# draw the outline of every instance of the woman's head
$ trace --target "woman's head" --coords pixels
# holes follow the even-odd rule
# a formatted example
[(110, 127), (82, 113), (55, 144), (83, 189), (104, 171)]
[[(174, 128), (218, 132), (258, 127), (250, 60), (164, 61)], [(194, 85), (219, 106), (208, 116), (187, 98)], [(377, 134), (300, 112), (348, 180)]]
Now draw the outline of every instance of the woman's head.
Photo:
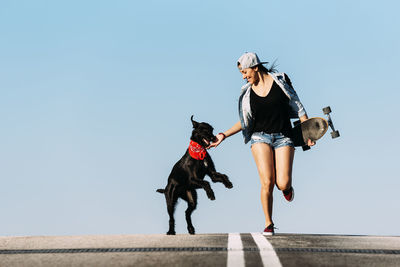
[(274, 72), (275, 70), (273, 65), (270, 69), (269, 69), (264, 66), (263, 64), (269, 63), (267, 62), (261, 62), (258, 57), (255, 53), (247, 52), (241, 56), (238, 60), (237, 64), (238, 68), (242, 75), (243, 79), (246, 79), (249, 83), (253, 84), (257, 84), (263, 74), (267, 74), (270, 72)]
[(255, 85), (259, 82), (261, 74), (259, 71), (259, 70), (258, 66), (247, 68), (242, 68), (240, 63), (238, 61), (238, 67), (243, 79), (247, 80), (250, 84)]

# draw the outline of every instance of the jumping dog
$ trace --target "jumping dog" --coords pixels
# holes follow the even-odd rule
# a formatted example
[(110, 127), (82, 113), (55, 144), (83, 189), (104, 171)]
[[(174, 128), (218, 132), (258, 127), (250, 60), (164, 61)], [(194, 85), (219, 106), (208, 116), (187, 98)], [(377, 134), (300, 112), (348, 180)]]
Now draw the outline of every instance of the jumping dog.
[(166, 203), (169, 216), (169, 229), (166, 235), (175, 235), (175, 224), (174, 213), (178, 198), (185, 200), (189, 204), (185, 212), (188, 232), (195, 235), (195, 229), (191, 220), (191, 215), (197, 206), (197, 194), (196, 189), (203, 188), (210, 200), (215, 200), (215, 196), (209, 182), (203, 180), (207, 174), (214, 183), (219, 182), (223, 183), (226, 188), (232, 188), (233, 186), (229, 180), (227, 175), (217, 172), (210, 155), (207, 153), (206, 148), (212, 142), (216, 142), (217, 140), (213, 133), (213, 128), (210, 124), (203, 122), (200, 123), (193, 120), (193, 115), (191, 118), (193, 129), (189, 146), (182, 158), (174, 165), (168, 178), (168, 182), (165, 189), (159, 189), (155, 191), (165, 194)]

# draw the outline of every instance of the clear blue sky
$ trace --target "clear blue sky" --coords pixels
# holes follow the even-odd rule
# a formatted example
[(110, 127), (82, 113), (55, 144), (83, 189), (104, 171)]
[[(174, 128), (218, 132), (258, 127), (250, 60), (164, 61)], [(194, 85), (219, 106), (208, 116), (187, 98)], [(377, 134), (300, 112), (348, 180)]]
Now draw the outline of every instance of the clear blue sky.
[[(244, 51), (254, 51), (265, 61), (277, 60), (278, 70), (287, 72), (310, 116), (322, 116), (321, 107), (331, 105), (333, 119), (342, 136), (333, 141), (328, 134), (309, 152), (296, 151), (293, 179), (296, 196), (294, 203), (285, 202), (280, 191), (275, 191), (274, 220), (279, 232), (386, 235), (400, 235), (398, 207), (400, 203), (399, 142), (400, 127), (397, 122), (399, 101), (400, 21), (398, 14), (400, 6), (397, 1), (342, 0), (334, 1), (198, 1), (5, 1), (0, 3), (0, 214), (0, 235), (54, 235), (164, 233), (167, 229), (168, 219), (164, 198), (154, 190), (164, 186), (173, 164), (181, 157), (188, 145), (191, 131), (190, 116), (213, 125), (216, 133), (228, 129), (238, 120), (237, 101), (243, 81), (236, 67), (236, 60)], [(198, 233), (262, 231), (264, 219), (259, 198), (259, 179), (249, 146), (244, 144), (240, 133), (210, 151), (218, 171), (228, 174), (235, 187), (229, 191), (220, 184), (212, 184), (217, 201), (208, 200), (204, 191), (199, 191), (199, 206), (192, 216)], [(184, 214), (186, 203), (181, 202), (176, 211), (177, 232), (186, 233)]]

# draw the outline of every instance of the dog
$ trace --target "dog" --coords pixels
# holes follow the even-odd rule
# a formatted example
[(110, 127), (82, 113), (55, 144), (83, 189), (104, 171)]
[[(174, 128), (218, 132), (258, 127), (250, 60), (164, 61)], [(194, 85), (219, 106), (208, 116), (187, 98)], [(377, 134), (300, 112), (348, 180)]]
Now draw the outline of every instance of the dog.
[(206, 191), (207, 197), (211, 200), (215, 200), (215, 195), (208, 181), (204, 181), (205, 175), (208, 175), (214, 183), (219, 182), (223, 183), (226, 188), (232, 188), (233, 186), (227, 175), (217, 172), (210, 156), (206, 149), (212, 142), (216, 142), (217, 140), (213, 133), (213, 128), (210, 124), (203, 122), (200, 123), (193, 120), (193, 114), (191, 118), (193, 129), (189, 146), (182, 158), (175, 164), (168, 178), (168, 182), (165, 189), (157, 189), (156, 191), (165, 195), (167, 209), (169, 216), (169, 229), (166, 235), (175, 235), (175, 222), (174, 215), (175, 207), (179, 198), (183, 199), (188, 203), (188, 207), (185, 213), (186, 217), (187, 227), (189, 234), (195, 234), (195, 229), (191, 220), (191, 215), (197, 206), (197, 194), (196, 189), (202, 188)]

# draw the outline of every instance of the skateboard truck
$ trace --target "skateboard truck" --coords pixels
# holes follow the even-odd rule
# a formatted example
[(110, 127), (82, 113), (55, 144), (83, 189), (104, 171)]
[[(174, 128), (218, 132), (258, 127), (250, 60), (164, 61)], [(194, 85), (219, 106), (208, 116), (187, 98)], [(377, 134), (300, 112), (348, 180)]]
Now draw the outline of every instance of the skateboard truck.
[(335, 130), (332, 120), (330, 116), (331, 110), (330, 106), (326, 106), (328, 107), (323, 108), (323, 111), (326, 116), (327, 114), (328, 119), (327, 119), (329, 127), (332, 129), (331, 135), (332, 139), (336, 138), (340, 136), (340, 134), (338, 130)]

